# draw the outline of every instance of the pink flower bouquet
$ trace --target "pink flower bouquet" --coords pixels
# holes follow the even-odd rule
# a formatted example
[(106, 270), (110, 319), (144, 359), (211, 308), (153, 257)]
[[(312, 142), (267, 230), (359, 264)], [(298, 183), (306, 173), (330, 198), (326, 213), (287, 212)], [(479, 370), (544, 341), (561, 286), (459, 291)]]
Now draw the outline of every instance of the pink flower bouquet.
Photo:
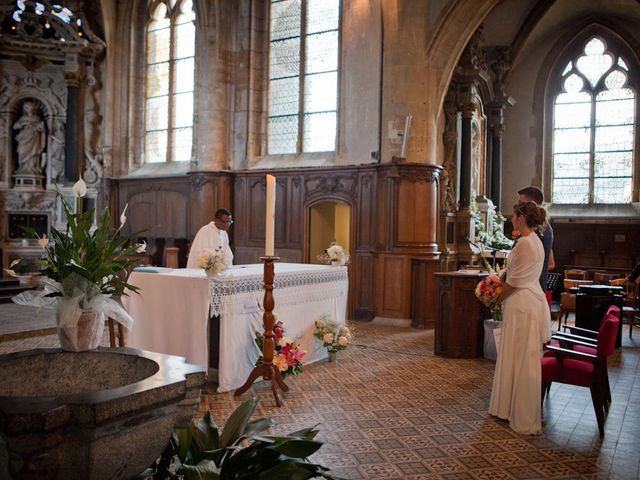
[[(300, 347), (299, 341), (291, 339), (285, 336), (283, 322), (277, 321), (273, 330), (274, 334), (275, 348), (273, 363), (280, 372), (281, 376), (284, 378), (289, 375), (297, 375), (303, 371), (303, 366), (302, 361), (307, 352)], [(261, 352), (263, 348), (263, 335), (259, 332), (256, 336), (255, 341)], [(263, 357), (261, 355), (256, 362), (256, 366), (262, 363)]]
[(491, 308), (492, 315), (494, 320), (499, 321), (502, 319), (501, 304), (496, 303), (497, 298), (501, 292), (503, 287), (503, 282), (497, 274), (492, 273), (479, 282), (475, 290), (476, 297), (486, 306)]

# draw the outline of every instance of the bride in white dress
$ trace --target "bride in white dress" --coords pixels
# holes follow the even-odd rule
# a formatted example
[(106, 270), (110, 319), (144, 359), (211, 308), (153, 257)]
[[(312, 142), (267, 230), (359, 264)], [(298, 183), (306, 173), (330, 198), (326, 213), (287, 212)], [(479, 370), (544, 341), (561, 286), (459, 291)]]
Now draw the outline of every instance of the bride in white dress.
[(539, 279), (544, 260), (544, 250), (541, 240), (533, 231), (543, 225), (546, 217), (546, 211), (533, 202), (527, 202), (514, 206), (512, 221), (514, 228), (520, 231), (521, 235), (508, 257), (506, 283), (497, 301), (503, 303), (503, 319), (501, 343), (495, 371), (489, 410), (490, 414), (509, 421), (509, 425), (514, 431), (524, 434), (537, 434), (541, 432), (541, 370), (540, 361), (542, 344), (549, 341), (551, 335), (550, 312), (545, 295), (540, 286)]

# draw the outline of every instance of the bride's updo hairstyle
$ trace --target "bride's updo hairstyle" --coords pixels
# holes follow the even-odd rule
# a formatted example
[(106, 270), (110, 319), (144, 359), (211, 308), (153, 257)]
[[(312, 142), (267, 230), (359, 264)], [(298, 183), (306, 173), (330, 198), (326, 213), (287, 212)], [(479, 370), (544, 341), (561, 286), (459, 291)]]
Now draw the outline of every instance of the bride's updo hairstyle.
[(539, 206), (535, 202), (529, 201), (528, 202), (516, 204), (513, 208), (515, 214), (524, 216), (526, 225), (532, 229), (539, 229), (544, 223), (546, 219), (546, 213), (545, 209)]

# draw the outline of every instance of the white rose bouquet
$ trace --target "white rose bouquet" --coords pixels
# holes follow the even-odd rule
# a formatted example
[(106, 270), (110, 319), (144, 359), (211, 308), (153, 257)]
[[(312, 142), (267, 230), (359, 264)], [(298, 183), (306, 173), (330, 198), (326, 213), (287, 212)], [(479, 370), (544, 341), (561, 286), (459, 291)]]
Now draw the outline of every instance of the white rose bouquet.
[(318, 260), (326, 264), (331, 265), (337, 265), (341, 266), (348, 265), (350, 260), (350, 256), (348, 252), (340, 245), (334, 242), (332, 242), (330, 246), (321, 254), (317, 256)]
[(204, 249), (199, 258), (198, 264), (199, 268), (203, 268), (208, 276), (213, 276), (225, 271), (227, 267), (224, 261), (224, 255), (222, 247), (220, 247), (214, 250), (208, 249)]
[(325, 346), (329, 352), (335, 352), (346, 349), (352, 340), (352, 331), (346, 326), (341, 326), (335, 321), (330, 321), (324, 316), (315, 321), (315, 327), (314, 336), (323, 342), (323, 346)]

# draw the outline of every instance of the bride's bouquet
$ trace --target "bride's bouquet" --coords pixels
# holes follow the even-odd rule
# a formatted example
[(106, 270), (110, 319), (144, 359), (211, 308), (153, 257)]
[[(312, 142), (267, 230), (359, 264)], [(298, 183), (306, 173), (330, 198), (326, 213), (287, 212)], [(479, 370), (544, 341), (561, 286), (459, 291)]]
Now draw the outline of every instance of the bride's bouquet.
[(495, 273), (491, 273), (479, 282), (475, 290), (476, 297), (486, 306), (491, 308), (492, 318), (496, 321), (501, 321), (502, 317), (501, 304), (496, 303), (497, 298), (501, 292), (503, 287), (503, 283), (499, 276)]

